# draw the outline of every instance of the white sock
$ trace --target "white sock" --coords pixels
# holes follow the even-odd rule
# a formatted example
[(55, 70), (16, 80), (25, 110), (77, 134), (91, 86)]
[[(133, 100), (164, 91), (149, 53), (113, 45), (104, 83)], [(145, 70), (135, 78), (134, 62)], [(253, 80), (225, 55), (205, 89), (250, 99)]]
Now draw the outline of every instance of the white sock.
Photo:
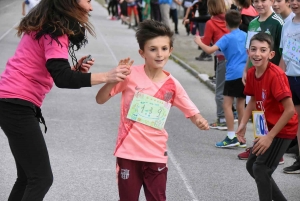
[(228, 131), (227, 135), (229, 138), (230, 139), (234, 139), (232, 138), (236, 137), (235, 132), (233, 131)]
[(219, 119), (220, 123), (226, 123), (226, 119), (225, 118), (221, 118)]

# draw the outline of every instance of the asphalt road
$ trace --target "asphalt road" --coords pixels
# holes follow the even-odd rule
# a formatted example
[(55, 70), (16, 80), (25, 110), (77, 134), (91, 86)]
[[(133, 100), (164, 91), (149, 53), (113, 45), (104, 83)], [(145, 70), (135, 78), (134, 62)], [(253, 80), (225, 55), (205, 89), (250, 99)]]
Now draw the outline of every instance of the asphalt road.
[[(44, 135), (47, 143), (54, 176), (54, 183), (44, 200), (49, 201), (118, 201), (118, 193), (116, 183), (114, 148), (118, 128), (120, 96), (116, 96), (104, 105), (96, 105), (95, 96), (100, 86), (93, 87), (75, 90), (53, 88), (46, 98), (42, 107), (42, 111), (48, 126), (48, 132)], [(174, 201), (257, 201), (258, 197), (255, 183), (245, 169), (245, 161), (238, 160), (237, 154), (244, 150), (240, 148), (224, 149), (217, 148), (213, 145), (225, 137), (226, 132), (214, 130), (206, 131), (199, 131), (177, 108), (172, 108), (165, 126), (169, 134), (168, 148), (169, 156), (168, 167), (167, 200)], [(107, 11), (94, 1), (92, 1), (94, 9), (91, 20), (95, 27), (97, 38), (89, 37), (89, 45), (75, 55), (79, 57), (90, 54), (95, 58), (96, 63), (93, 67), (92, 72), (103, 72), (115, 67), (119, 59), (130, 56), (138, 64), (144, 63), (138, 52), (138, 47), (133, 30), (129, 29), (118, 21), (110, 21), (106, 19)], [(21, 18), (21, 0), (0, 0), (0, 73), (4, 70), (7, 59), (12, 56), (20, 39), (16, 36), (14, 28)], [(203, 116), (211, 122), (215, 119), (215, 105), (213, 92), (178, 65), (170, 60), (166, 66), (166, 70), (179, 80), (200, 110)], [(15, 164), (9, 149), (6, 137), (0, 129), (0, 201), (6, 200), (16, 177)], [(282, 172), (282, 168), (292, 164), (294, 160), (291, 155), (285, 155), (285, 165), (279, 166), (273, 176), (289, 201), (300, 201), (299, 191), (300, 181), (299, 175), (287, 175)], [(252, 125), (249, 123), (247, 133), (248, 144), (250, 147), (252, 139)], [(140, 200), (145, 200), (142, 190)]]

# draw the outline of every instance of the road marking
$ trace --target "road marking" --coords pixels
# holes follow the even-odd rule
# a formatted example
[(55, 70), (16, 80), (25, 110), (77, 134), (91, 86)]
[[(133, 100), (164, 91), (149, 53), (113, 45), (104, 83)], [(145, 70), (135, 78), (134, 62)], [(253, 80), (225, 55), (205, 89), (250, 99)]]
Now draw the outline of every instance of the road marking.
[(174, 165), (177, 170), (178, 173), (183, 181), (185, 186), (189, 193), (192, 198), (192, 201), (199, 201), (195, 195), (195, 193), (194, 193), (192, 188), (188, 181), (188, 180), (183, 172), (183, 171), (180, 166), (180, 165), (177, 161), (175, 157), (172, 153), (170, 149), (168, 147), (168, 155), (171, 161)]
[(1, 10), (10, 6), (18, 2), (14, 2), (14, 3), (9, 4), (1, 8), (0, 9)]
[(17, 26), (19, 22), (17, 22), (14, 26), (7, 31), (0, 37), (0, 41), (13, 29)]
[(101, 31), (102, 30), (97, 27), (99, 26), (95, 26), (95, 29), (99, 29), (98, 30), (97, 34), (99, 34), (102, 40), (108, 49), (116, 63), (117, 65), (119, 62), (119, 61), (114, 53), (108, 44), (103, 35)]

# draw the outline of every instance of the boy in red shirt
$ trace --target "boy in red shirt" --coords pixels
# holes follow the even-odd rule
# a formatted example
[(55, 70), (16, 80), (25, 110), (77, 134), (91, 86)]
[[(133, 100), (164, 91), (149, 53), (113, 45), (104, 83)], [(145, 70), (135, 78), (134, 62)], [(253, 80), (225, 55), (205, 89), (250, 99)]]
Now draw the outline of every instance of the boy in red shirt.
[(255, 179), (257, 186), (259, 196), (259, 200), (286, 200), (271, 176), (277, 167), (281, 158), (296, 135), (298, 127), (298, 121), (292, 100), (292, 96), (287, 78), (284, 72), (277, 66), (269, 61), (274, 56), (272, 35), (260, 32), (252, 37), (250, 41), (250, 46), (248, 50), (248, 55), (254, 67), (249, 69), (247, 73), (247, 82), (243, 93), (252, 97), (248, 104), (245, 111), (240, 124), (236, 133), (240, 142), (245, 142), (245, 128), (247, 122), (250, 117), (252, 111), (257, 110), (264, 112), (267, 126), (269, 131), (265, 135), (257, 137), (254, 141), (254, 145), (247, 162), (246, 167), (250, 175)]

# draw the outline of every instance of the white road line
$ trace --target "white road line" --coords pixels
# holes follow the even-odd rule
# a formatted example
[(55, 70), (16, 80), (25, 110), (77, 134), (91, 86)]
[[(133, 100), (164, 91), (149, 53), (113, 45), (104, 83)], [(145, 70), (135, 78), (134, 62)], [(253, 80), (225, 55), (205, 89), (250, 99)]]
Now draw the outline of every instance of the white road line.
[[(14, 2), (14, 3), (9, 4), (1, 8), (0, 9), (1, 10), (6, 8), (18, 2)], [(21, 4), (20, 4), (21, 5)], [(21, 7), (21, 6), (20, 7)]]
[(14, 25), (12, 25), (14, 26), (7, 31), (0, 37), (0, 41), (13, 29), (17, 26), (19, 22), (18, 22)]
[(119, 62), (119, 61), (114, 53), (108, 44), (103, 35), (100, 29), (96, 26), (95, 25), (95, 30), (96, 28), (98, 30), (97, 34), (100, 35), (101, 38), (104, 43), (110, 52), (112, 56), (116, 63), (117, 65)]
[(174, 165), (177, 170), (178, 173), (183, 181), (185, 186), (189, 193), (192, 198), (192, 201), (199, 201), (195, 195), (195, 194), (191, 186), (188, 181), (188, 180), (183, 172), (183, 171), (180, 166), (180, 165), (177, 161), (175, 157), (172, 153), (170, 149), (168, 147), (168, 157), (169, 157), (171, 161)]

